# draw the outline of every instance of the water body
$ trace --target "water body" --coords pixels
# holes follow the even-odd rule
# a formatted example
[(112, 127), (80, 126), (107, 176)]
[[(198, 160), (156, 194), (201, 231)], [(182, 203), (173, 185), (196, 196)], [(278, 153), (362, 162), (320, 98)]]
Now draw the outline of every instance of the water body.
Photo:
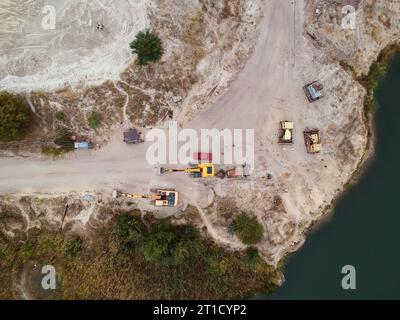
[[(288, 259), (285, 272), (286, 282), (275, 294), (262, 298), (273, 299), (400, 299), (400, 146), (400, 54), (392, 62), (389, 72), (380, 82), (376, 95), (379, 107), (376, 117), (377, 141), (375, 159), (362, 178), (337, 204), (332, 220), (310, 235), (302, 249)], [(356, 269), (356, 290), (343, 290), (341, 286), (342, 275), (341, 270), (344, 265), (353, 265)]]

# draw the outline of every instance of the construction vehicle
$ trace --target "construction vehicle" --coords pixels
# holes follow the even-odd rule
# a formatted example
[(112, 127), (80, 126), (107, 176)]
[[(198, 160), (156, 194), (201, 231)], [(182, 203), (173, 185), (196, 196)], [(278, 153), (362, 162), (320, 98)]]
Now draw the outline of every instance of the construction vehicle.
[(229, 178), (246, 178), (250, 176), (250, 172), (249, 168), (250, 167), (245, 164), (236, 167), (232, 169), (226, 170), (220, 169), (216, 174), (217, 177), (223, 179), (226, 177)]
[(160, 168), (160, 174), (179, 172), (183, 172), (191, 174), (194, 178), (203, 178), (214, 177), (215, 175), (215, 169), (214, 164), (210, 163), (206, 163), (206, 164), (199, 163), (194, 167), (181, 169), (167, 168)]
[(279, 143), (284, 144), (292, 144), (293, 142), (293, 132), (294, 126), (293, 122), (287, 121), (283, 121), (280, 123), (280, 127), (281, 131), (279, 139)]
[(304, 86), (304, 90), (307, 97), (310, 103), (314, 102), (324, 97), (323, 88), (323, 87), (322, 83), (318, 81), (314, 81), (314, 82), (308, 84)]
[(307, 152), (312, 154), (319, 153), (321, 150), (321, 144), (320, 139), (319, 130), (311, 130), (309, 131), (304, 131), (305, 142), (306, 144)]
[(112, 196), (114, 199), (121, 198), (121, 197), (133, 199), (146, 199), (153, 200), (155, 206), (161, 207), (165, 206), (172, 207), (176, 207), (178, 203), (178, 192), (171, 190), (167, 190), (157, 189), (154, 194), (132, 194), (124, 193), (118, 190), (113, 190)]

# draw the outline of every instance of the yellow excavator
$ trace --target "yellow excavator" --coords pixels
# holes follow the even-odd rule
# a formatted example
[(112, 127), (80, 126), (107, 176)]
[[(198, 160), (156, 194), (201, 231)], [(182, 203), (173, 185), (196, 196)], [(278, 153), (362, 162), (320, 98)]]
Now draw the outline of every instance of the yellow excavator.
[(160, 172), (161, 174), (178, 172), (183, 172), (191, 174), (196, 178), (203, 178), (214, 177), (215, 175), (215, 169), (214, 164), (210, 163), (206, 163), (204, 164), (200, 163), (195, 167), (181, 169), (167, 168), (160, 168)]
[(149, 199), (154, 201), (155, 206), (159, 206), (160, 207), (165, 206), (172, 207), (176, 207), (178, 203), (178, 192), (171, 190), (163, 190), (159, 189), (153, 194), (132, 194), (124, 193), (118, 190), (114, 190), (111, 196), (115, 199), (122, 197), (126, 198), (137, 199)]

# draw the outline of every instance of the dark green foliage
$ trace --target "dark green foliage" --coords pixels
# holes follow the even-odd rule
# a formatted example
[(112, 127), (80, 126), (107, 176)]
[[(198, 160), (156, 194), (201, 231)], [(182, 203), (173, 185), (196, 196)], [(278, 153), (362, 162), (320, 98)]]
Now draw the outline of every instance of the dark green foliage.
[(252, 218), (248, 215), (246, 213), (242, 213), (236, 217), (233, 223), (233, 229), (238, 238), (245, 244), (249, 245), (256, 244), (262, 240), (264, 230), (262, 225), (258, 222), (256, 218)]
[(135, 40), (130, 44), (130, 49), (131, 47), (133, 53), (138, 54), (139, 64), (142, 65), (147, 65), (149, 62), (158, 61), (160, 60), (163, 54), (163, 50), (161, 40), (154, 34), (149, 31), (151, 30), (146, 30), (138, 33)]
[(149, 228), (146, 227), (139, 217), (127, 214), (123, 214), (117, 217), (115, 231), (122, 245), (124, 251), (135, 253), (141, 253), (147, 261), (158, 263), (161, 265), (175, 265), (190, 261), (192, 258), (199, 257), (203, 250), (203, 246), (198, 240), (198, 234), (197, 230), (190, 226), (180, 227), (173, 227), (165, 221), (157, 221), (151, 224)]
[(28, 106), (25, 100), (22, 96), (17, 95), (13, 95), (6, 92), (0, 92), (0, 142), (8, 142), (18, 140), (23, 138), (27, 133), (31, 118), (31, 114)]
[(96, 129), (99, 128), (102, 122), (102, 118), (101, 116), (98, 112), (94, 111), (93, 111), (90, 116), (88, 120), (89, 121), (89, 125), (92, 129)]
[(62, 111), (57, 111), (55, 114), (55, 118), (60, 121), (62, 122), (63, 121), (66, 119), (66, 116), (64, 112)]
[(122, 244), (125, 249), (130, 249), (141, 250), (145, 242), (146, 234), (146, 228), (142, 221), (141, 221), (139, 217), (134, 216), (127, 214), (122, 214), (117, 218), (115, 228), (116, 233)]
[(71, 257), (74, 256), (82, 250), (83, 241), (81, 237), (77, 236), (67, 240), (64, 244), (62, 248), (62, 254), (67, 257)]

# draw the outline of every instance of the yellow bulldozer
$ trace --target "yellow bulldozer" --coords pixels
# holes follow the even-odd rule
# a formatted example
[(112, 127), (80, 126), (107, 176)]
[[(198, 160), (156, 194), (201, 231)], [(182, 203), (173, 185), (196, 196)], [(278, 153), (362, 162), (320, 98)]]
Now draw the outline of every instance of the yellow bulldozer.
[(171, 190), (167, 190), (157, 189), (154, 194), (134, 194), (124, 193), (118, 190), (114, 190), (112, 194), (113, 199), (117, 199), (123, 197), (123, 198), (138, 199), (146, 199), (153, 200), (155, 206), (161, 207), (165, 206), (170, 207), (176, 207), (178, 203), (178, 192)]
[(203, 178), (214, 177), (215, 175), (215, 169), (214, 164), (210, 163), (206, 163), (206, 164), (199, 163), (194, 167), (181, 169), (169, 168), (160, 168), (160, 174), (172, 173), (177, 172), (183, 172), (191, 174), (195, 178)]

